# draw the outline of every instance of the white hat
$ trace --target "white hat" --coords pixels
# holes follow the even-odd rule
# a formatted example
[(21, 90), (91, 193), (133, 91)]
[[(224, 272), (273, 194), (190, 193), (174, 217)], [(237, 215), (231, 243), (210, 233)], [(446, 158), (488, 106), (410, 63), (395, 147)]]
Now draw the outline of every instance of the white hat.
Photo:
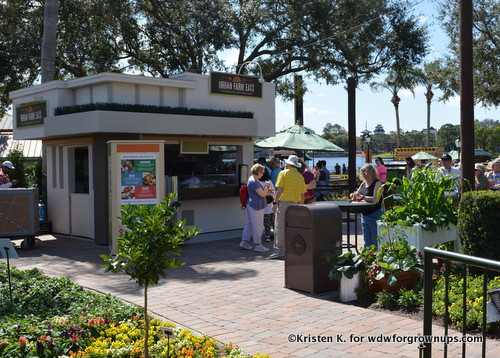
[(303, 165), (299, 162), (299, 158), (295, 155), (290, 155), (285, 161), (286, 164), (296, 167), (297, 168), (299, 168)]
[(3, 166), (4, 166), (10, 169), (15, 169), (13, 165), (10, 161), (4, 161), (2, 165)]

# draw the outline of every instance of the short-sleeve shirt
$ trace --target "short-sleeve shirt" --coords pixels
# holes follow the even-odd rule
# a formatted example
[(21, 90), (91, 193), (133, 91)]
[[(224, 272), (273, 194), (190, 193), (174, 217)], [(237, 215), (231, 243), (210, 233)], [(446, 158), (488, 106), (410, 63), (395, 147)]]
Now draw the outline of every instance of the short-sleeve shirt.
[(0, 168), (0, 188), (8, 188), (12, 186), (12, 184), (7, 174), (5, 174)]
[(277, 188), (283, 188), (283, 192), (279, 200), (300, 203), (301, 199), (301, 195), (307, 192), (304, 179), (302, 175), (298, 172), (296, 168), (288, 168), (279, 173), (276, 185)]
[(387, 178), (387, 169), (385, 165), (380, 165), (377, 167), (378, 175), (379, 180), (381, 180), (385, 182)]
[(252, 176), (248, 180), (247, 184), (248, 194), (249, 192), (248, 205), (253, 208), (251, 209), (257, 210), (261, 210), (265, 208), (266, 204), (266, 200), (257, 193), (256, 190), (260, 188), (263, 189), (264, 184), (257, 180)]
[[(314, 174), (309, 171), (304, 171), (303, 175), (304, 179), (306, 185), (315, 180)], [(315, 195), (315, 189), (308, 189), (307, 192), (306, 197), (314, 197)]]

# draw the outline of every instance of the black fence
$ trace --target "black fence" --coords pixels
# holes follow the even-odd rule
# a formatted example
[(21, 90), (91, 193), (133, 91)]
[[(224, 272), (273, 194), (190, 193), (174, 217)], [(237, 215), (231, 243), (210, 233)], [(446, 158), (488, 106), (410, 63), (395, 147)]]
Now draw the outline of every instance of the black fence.
[[(482, 294), (483, 298), (482, 337), (482, 357), (486, 357), (486, 334), (487, 312), (486, 306), (488, 299), (488, 294), (487, 290), (488, 278), (494, 272), (500, 272), (500, 262), (492, 260), (471, 256), (448, 251), (426, 247), (424, 250), (425, 254), (424, 262), (425, 266), (424, 271), (424, 310), (423, 333), (424, 337), (432, 337), (432, 328), (433, 318), (432, 314), (433, 292), (433, 275), (434, 271), (433, 258), (445, 260), (445, 305), (444, 333), (445, 337), (449, 337), (448, 333), (449, 317), (449, 288), (450, 268), (451, 262), (462, 264), (462, 277), (463, 281), (462, 296), (463, 309), (462, 312), (462, 335), (465, 338), (466, 332), (467, 307), (466, 303), (468, 268), (473, 267), (484, 270), (483, 290)], [(432, 357), (432, 343), (431, 342), (420, 345), (420, 357), (428, 358)], [(462, 340), (462, 357), (466, 357), (467, 339)], [(444, 343), (444, 357), (448, 357), (448, 343)], [(446, 338), (444, 341), (449, 342)]]

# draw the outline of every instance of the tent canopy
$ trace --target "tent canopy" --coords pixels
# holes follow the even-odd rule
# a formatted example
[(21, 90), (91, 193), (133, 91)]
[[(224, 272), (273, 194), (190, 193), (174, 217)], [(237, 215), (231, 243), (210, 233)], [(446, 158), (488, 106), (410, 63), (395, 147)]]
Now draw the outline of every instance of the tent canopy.
[(274, 137), (270, 137), (255, 144), (258, 147), (263, 148), (286, 149), (298, 150), (321, 151), (340, 152), (344, 152), (343, 149), (316, 134), (313, 129), (299, 125), (295, 125), (284, 129), (278, 133)]
[(434, 160), (438, 158), (426, 152), (422, 151), (421, 151), (410, 157), (414, 160)]

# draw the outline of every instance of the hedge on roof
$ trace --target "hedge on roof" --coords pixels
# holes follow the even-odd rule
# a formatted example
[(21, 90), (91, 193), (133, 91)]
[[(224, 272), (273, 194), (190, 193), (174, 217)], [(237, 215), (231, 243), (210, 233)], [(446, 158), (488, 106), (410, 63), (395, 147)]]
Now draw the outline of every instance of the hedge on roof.
[(232, 111), (208, 109), (204, 109), (179, 107), (144, 105), (131, 104), (109, 103), (90, 103), (90, 104), (56, 107), (54, 110), (54, 116), (83, 112), (100, 110), (103, 111), (113, 111), (132, 112), (149, 113), (172, 114), (184, 115), (203, 116), (230, 117), (245, 118), (254, 118), (253, 112), (239, 111)]

